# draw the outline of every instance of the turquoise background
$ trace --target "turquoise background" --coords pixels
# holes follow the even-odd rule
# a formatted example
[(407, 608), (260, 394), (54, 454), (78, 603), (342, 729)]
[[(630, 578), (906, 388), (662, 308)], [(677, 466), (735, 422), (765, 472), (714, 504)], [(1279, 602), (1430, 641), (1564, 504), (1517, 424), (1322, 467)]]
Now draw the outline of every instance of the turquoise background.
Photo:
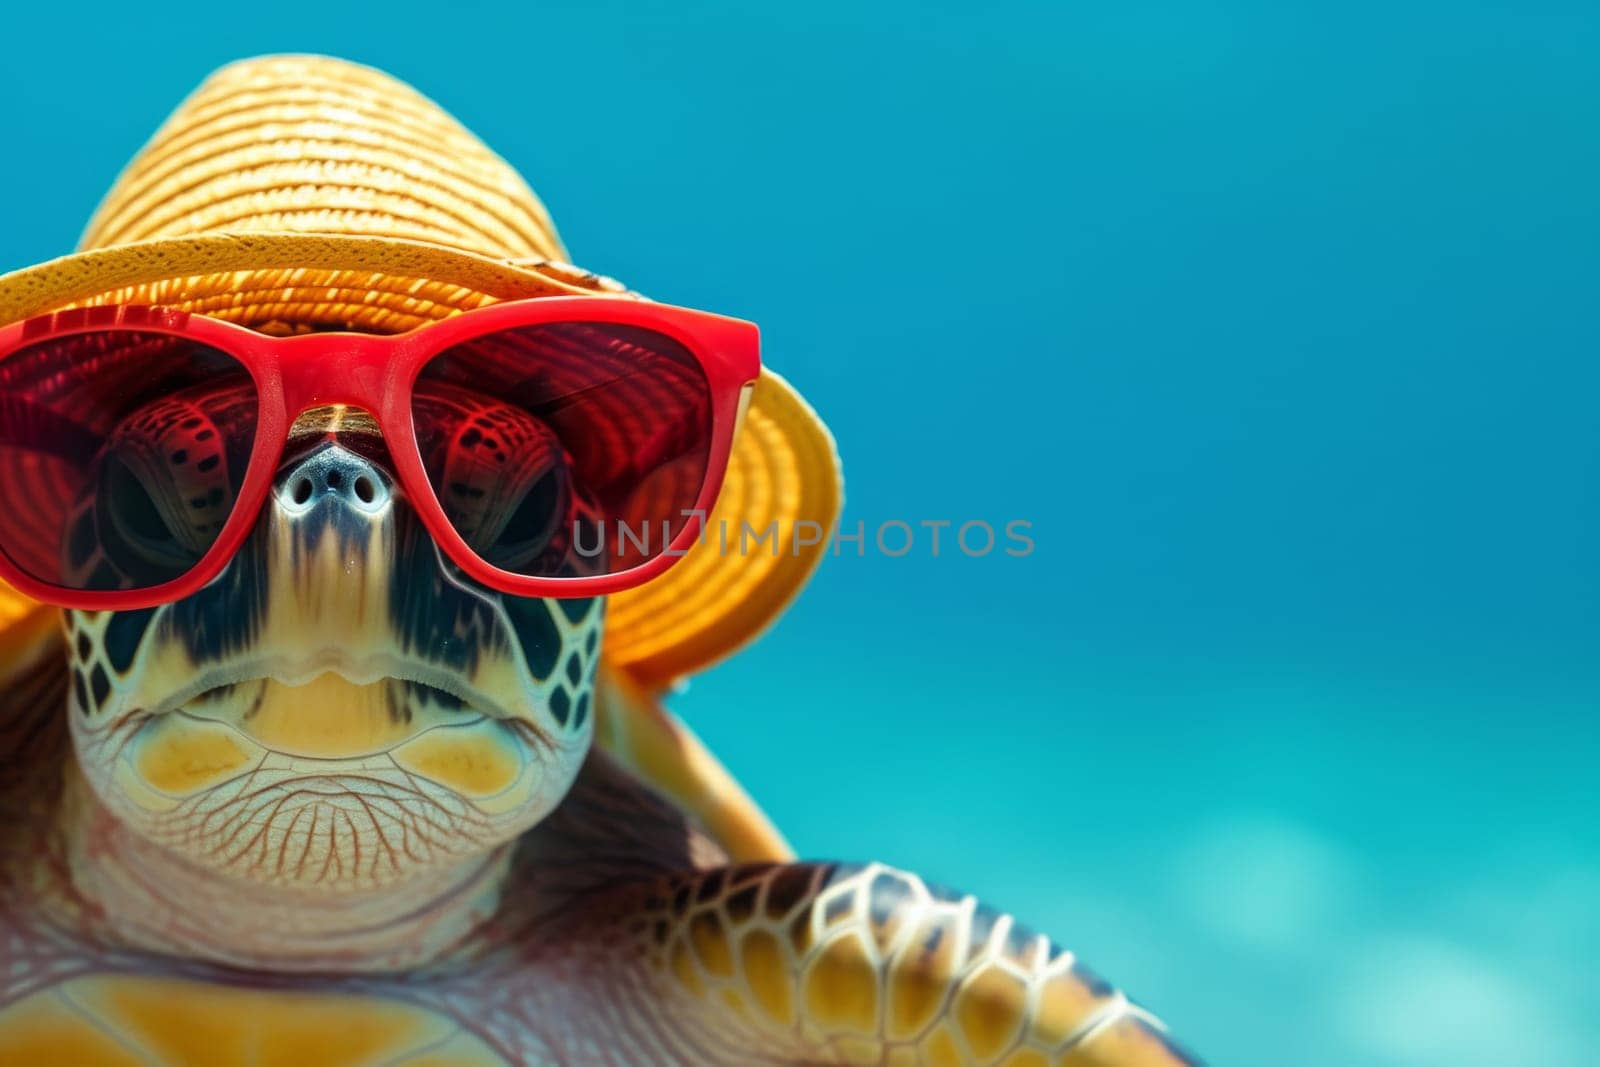
[(109, 180), (179, 98), (220, 62), (264, 51), (326, 51), (386, 67), (438, 99), (522, 170), (553, 209), (576, 259), (658, 297), (759, 319), (772, 363), (802, 388), (837, 433), (848, 477), (847, 521), (1031, 521), (1033, 555), (833, 558), (787, 618), (752, 650), (703, 677), (674, 702), (810, 856), (887, 860), (981, 895), (1062, 940), (1156, 1011), (1205, 1058), (1225, 1065), (1590, 1065), (1600, 1059), (1600, 728), (1600, 508), (1596, 495), (1600, 240), (1600, 9), (1580, 3), (1132, 3), (1117, 4), (475, 5), (17, 5), (8, 13), (0, 253), (14, 267), (67, 251)]

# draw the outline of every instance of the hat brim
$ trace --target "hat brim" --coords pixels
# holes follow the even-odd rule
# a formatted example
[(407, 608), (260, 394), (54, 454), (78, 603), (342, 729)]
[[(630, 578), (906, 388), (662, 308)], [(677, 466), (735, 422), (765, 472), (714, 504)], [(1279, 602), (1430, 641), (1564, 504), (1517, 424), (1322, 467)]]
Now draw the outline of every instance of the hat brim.
[[(396, 332), (487, 303), (542, 296), (606, 294), (633, 297), (615, 283), (562, 263), (504, 261), (415, 240), (345, 235), (244, 233), (155, 239), (65, 256), (0, 277), (0, 324), (78, 305), (112, 303), (154, 303), (257, 325), (320, 325)], [(610, 597), (605, 657), (646, 687), (658, 688), (729, 655), (761, 632), (801, 589), (824, 552), (843, 498), (832, 438), (817, 415), (781, 377), (764, 369), (751, 399), (705, 539), (652, 583)], [(747, 527), (755, 538), (776, 531), (776, 540), (740, 537)]]

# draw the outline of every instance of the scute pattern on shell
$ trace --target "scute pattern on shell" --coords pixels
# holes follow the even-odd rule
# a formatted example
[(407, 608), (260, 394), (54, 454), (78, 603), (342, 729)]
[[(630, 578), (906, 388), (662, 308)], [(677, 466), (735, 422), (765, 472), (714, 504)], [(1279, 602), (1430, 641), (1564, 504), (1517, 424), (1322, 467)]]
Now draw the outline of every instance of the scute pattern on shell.
[(879, 1064), (902, 1067), (920, 1064), (991, 1064), (1006, 1067), (1041, 1067), (1101, 1064), (1177, 1067), (1194, 1063), (1165, 1038), (1163, 1025), (1046, 938), (968, 896), (930, 887), (915, 876), (883, 865), (743, 865), (660, 882), (644, 898), (633, 928), (656, 973), (702, 1002), (732, 1006), (736, 1017), (798, 1055), (827, 1050), (830, 1062)]

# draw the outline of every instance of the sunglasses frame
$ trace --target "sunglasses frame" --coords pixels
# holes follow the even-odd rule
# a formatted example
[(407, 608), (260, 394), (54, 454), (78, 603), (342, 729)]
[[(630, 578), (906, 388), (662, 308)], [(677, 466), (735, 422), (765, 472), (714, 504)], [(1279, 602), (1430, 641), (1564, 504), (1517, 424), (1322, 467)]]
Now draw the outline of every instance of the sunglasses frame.
[[(232, 357), (249, 372), (257, 389), (258, 415), (255, 437), (233, 509), (210, 550), (183, 576), (159, 585), (135, 590), (77, 590), (39, 580), (22, 569), (0, 547), (0, 576), (27, 596), (62, 607), (89, 610), (126, 610), (153, 607), (192, 595), (218, 576), (247, 539), (273, 486), (294, 419), (309, 408), (339, 403), (364, 409), (376, 419), (392, 460), (400, 489), (444, 554), (474, 581), (506, 594), (530, 597), (592, 597), (636, 587), (666, 571), (698, 539), (722, 485), (736, 432), (759, 371), (759, 328), (752, 322), (666, 304), (607, 296), (556, 296), (507, 301), (474, 309), (401, 333), (324, 332), (276, 338), (233, 323), (186, 311), (141, 305), (102, 305), (61, 311), (0, 328), (0, 361), (36, 343), (110, 329), (167, 334), (195, 341)], [(679, 343), (696, 359), (705, 378), (711, 410), (710, 445), (706, 473), (688, 523), (656, 557), (617, 573), (578, 577), (531, 577), (497, 568), (475, 553), (450, 523), (426, 473), (415, 432), (412, 403), (414, 383), (426, 363), (456, 345), (508, 329), (565, 323), (631, 327), (656, 331)]]

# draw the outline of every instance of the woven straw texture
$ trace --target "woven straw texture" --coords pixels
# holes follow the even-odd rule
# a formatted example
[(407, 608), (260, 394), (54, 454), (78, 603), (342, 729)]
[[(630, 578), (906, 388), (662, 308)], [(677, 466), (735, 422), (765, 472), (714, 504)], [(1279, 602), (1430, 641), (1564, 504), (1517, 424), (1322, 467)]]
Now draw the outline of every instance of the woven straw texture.
[[(383, 72), (320, 56), (275, 56), (235, 63), (213, 74), (162, 126), (114, 184), (85, 231), (79, 253), (0, 277), (0, 324), (79, 304), (149, 303), (202, 313), (279, 335), (321, 328), (398, 332), (495, 301), (566, 294), (600, 294), (639, 300), (614, 281), (571, 267), (546, 209), (516, 171), (434, 103)], [(832, 530), (841, 502), (837, 459), (824, 424), (786, 382), (768, 370), (757, 385), (712, 522), (713, 535), (650, 585), (611, 597), (605, 656), (646, 686), (658, 687), (723, 657), (761, 632), (801, 588), (821, 556), (822, 546), (792, 550), (796, 522)], [(740, 553), (737, 536), (744, 523), (760, 531), (777, 522), (779, 545)], [(715, 532), (724, 525), (732, 534), (726, 553)]]

